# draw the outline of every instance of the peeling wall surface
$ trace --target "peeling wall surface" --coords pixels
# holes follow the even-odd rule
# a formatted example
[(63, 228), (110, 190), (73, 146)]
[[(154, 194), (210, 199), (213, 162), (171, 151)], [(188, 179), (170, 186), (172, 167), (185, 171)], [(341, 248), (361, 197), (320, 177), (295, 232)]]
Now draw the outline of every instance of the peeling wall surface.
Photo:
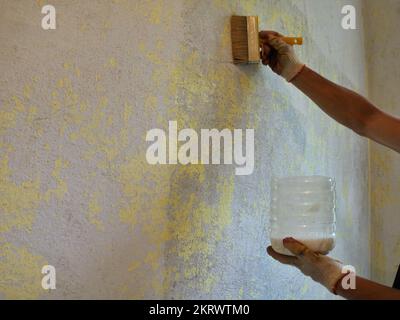
[[(371, 143), (371, 193), (372, 235), (371, 239), (372, 251), (372, 276), (374, 280), (379, 281), (388, 285), (392, 285), (400, 262), (400, 196), (400, 155), (376, 143)], [(365, 20), (370, 40), (367, 45), (370, 86), (370, 98), (380, 108), (392, 115), (400, 117), (399, 81), (400, 77), (400, 65), (398, 61), (398, 55), (400, 48), (400, 38), (395, 35), (400, 33), (400, 1), (392, 0), (386, 0), (381, 2), (367, 1)]]
[[(230, 15), (259, 15), (262, 29), (273, 29), (285, 34), (305, 37), (305, 45), (296, 49), (303, 61), (330, 79), (366, 95), (368, 91), (363, 28), (350, 31), (341, 29), (341, 8), (346, 4), (354, 4), (361, 22), (362, 1), (260, 0), (167, 0), (137, 1), (131, 0), (51, 1), (57, 11), (57, 30), (41, 29), (41, 8), (47, 1), (0, 1), (0, 299), (148, 298), (187, 299), (330, 299), (335, 297), (295, 269), (280, 264), (267, 257), (265, 249), (268, 244), (270, 181), (273, 176), (322, 175), (335, 177), (337, 190), (337, 245), (331, 255), (355, 267), (359, 275), (370, 277), (368, 142), (330, 119), (302, 94), (261, 65), (237, 66), (231, 64)], [(251, 176), (236, 176), (232, 165), (148, 165), (145, 156), (149, 143), (145, 141), (147, 131), (154, 128), (168, 129), (168, 120), (177, 120), (179, 128), (255, 129), (255, 169)], [(57, 290), (44, 291), (41, 286), (41, 269), (44, 264), (54, 265), (57, 272)], [(384, 151), (372, 160), (386, 163), (394, 156)], [(390, 214), (398, 201), (394, 192), (385, 210)], [(381, 253), (388, 260), (395, 247)], [(398, 180), (393, 177), (393, 190), (399, 191)], [(381, 175), (379, 168), (374, 177), (379, 186)], [(381, 233), (388, 233), (383, 222)]]

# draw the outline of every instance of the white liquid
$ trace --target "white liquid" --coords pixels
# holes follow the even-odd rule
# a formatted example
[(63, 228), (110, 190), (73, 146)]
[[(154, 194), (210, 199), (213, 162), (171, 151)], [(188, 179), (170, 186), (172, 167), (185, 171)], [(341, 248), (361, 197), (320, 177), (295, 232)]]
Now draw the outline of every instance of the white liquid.
[[(299, 241), (308, 247), (312, 251), (325, 255), (329, 253), (335, 246), (335, 240), (332, 236), (327, 238), (312, 238), (314, 239), (306, 238), (295, 238)], [(284, 247), (283, 242), (283, 238), (277, 239), (279, 238), (271, 238), (271, 244), (273, 249), (277, 252), (284, 255), (293, 256), (293, 255), (289, 250)]]

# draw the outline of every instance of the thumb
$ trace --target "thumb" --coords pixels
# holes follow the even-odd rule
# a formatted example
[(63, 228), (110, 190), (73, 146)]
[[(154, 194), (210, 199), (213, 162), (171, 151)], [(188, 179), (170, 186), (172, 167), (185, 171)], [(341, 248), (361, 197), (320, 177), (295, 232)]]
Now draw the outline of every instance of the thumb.
[(303, 256), (309, 252), (311, 251), (305, 245), (298, 241), (293, 238), (289, 237), (291, 238), (287, 238), (283, 239), (283, 243), (284, 247), (290, 251), (292, 253), (297, 256)]

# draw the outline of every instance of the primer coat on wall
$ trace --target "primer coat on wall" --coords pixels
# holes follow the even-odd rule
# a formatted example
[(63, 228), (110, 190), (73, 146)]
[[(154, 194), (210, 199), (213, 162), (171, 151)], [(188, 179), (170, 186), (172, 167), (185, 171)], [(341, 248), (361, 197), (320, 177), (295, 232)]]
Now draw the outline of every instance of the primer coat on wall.
[[(41, 8), (47, 1), (0, 1), (0, 298), (60, 299), (146, 298), (227, 299), (318, 299), (335, 297), (295, 269), (280, 264), (267, 257), (270, 183), (273, 176), (307, 175), (325, 175), (336, 179), (337, 201), (337, 244), (332, 256), (355, 266), (359, 275), (370, 276), (368, 142), (330, 119), (302, 94), (262, 65), (236, 66), (231, 62), (230, 18), (232, 14), (259, 15), (262, 29), (272, 29), (288, 35), (305, 37), (305, 44), (296, 50), (305, 63), (330, 79), (367, 95), (367, 84), (363, 30), (342, 30), (342, 6), (351, 3), (356, 7), (361, 22), (361, 1), (191, 0), (131, 0), (51, 1), (57, 11), (57, 30), (43, 30)], [(146, 131), (155, 128), (167, 129), (169, 120), (177, 121), (179, 128), (255, 129), (255, 169), (251, 176), (236, 176), (232, 165), (149, 165), (146, 161)], [(57, 290), (44, 291), (41, 286), (41, 268), (48, 263), (57, 271)]]

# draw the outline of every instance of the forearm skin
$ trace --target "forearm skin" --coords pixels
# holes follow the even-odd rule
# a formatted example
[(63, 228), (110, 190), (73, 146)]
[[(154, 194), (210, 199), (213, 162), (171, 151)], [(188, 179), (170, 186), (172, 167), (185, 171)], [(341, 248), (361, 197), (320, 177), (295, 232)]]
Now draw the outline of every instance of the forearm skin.
[(356, 279), (356, 289), (344, 289), (340, 282), (335, 293), (349, 300), (400, 300), (400, 290), (394, 289), (374, 282), (357, 276)]
[(371, 139), (388, 147), (400, 152), (400, 119), (391, 116), (383, 112), (362, 96), (350, 90), (336, 84), (323, 77), (306, 66), (293, 80), (292, 83), (294, 85), (305, 94), (323, 110), (327, 114), (338, 122), (354, 131), (360, 135)]
[(369, 116), (372, 115), (379, 110), (376, 108), (364, 98), (356, 93), (332, 82), (323, 77), (306, 66), (303, 71), (291, 82), (312, 100), (326, 113), (340, 123), (358, 133), (363, 135), (365, 124)]

